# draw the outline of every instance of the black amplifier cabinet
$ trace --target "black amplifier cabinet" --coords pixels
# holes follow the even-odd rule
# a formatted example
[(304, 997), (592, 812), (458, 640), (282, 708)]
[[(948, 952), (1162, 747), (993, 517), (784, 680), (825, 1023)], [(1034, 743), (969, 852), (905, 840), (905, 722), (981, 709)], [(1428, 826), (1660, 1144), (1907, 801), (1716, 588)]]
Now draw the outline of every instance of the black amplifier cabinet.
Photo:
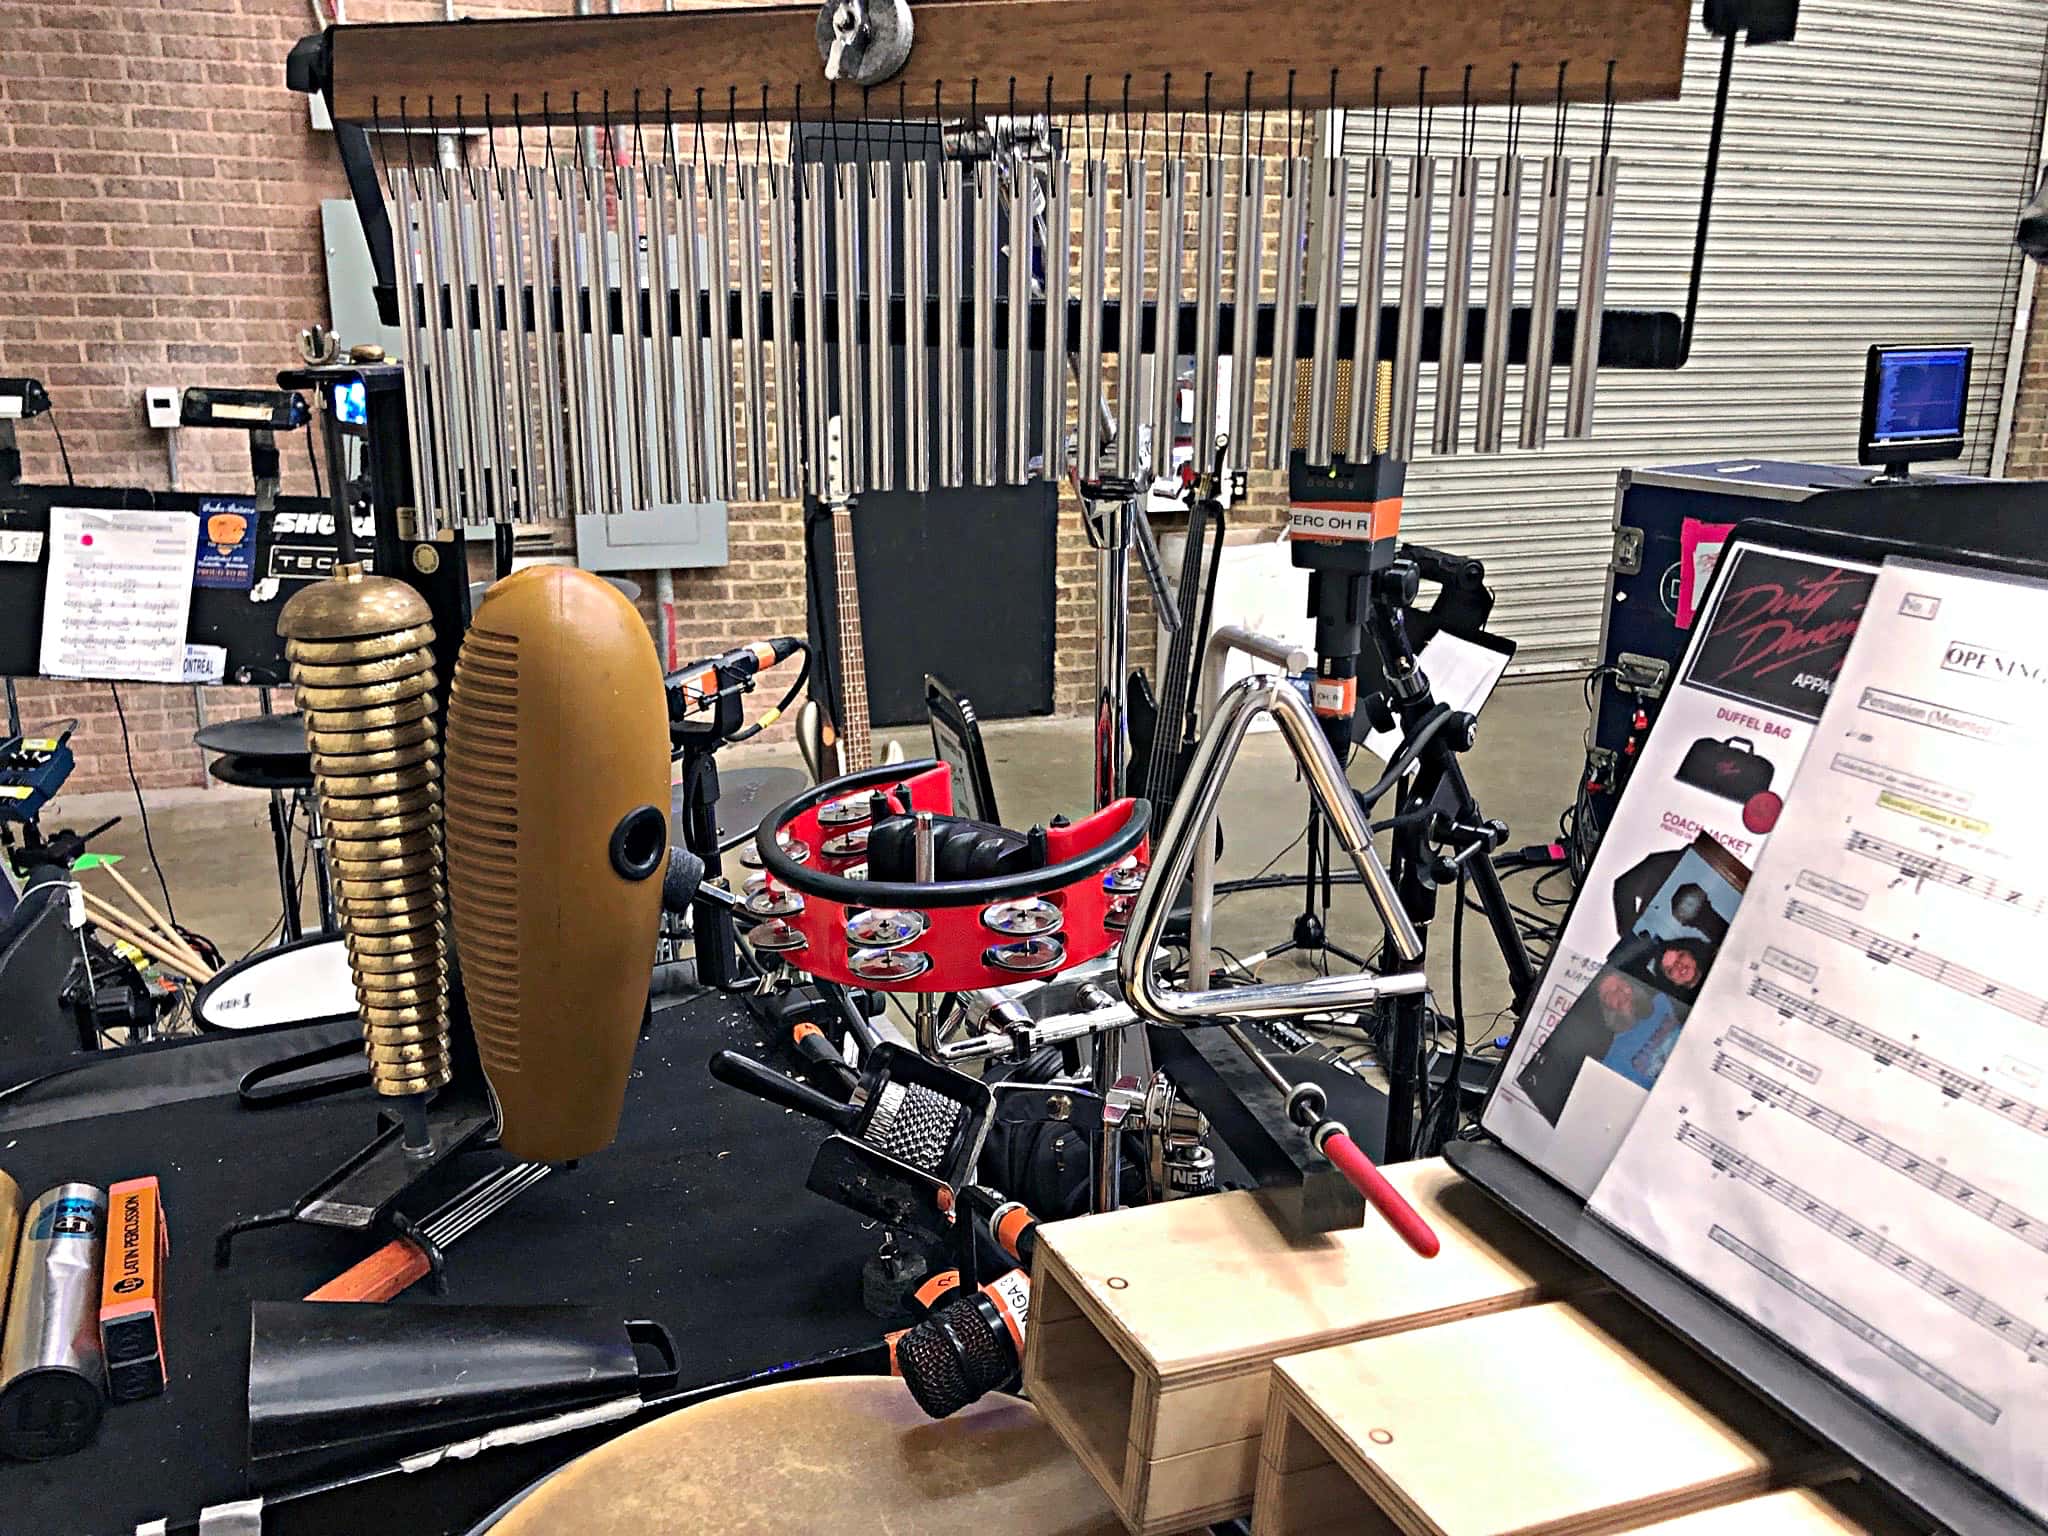
[[(1648, 724), (1652, 722), (1687, 638), (1694, 611), (1728, 527), (1752, 517), (1807, 527), (1800, 505), (1825, 492), (1851, 491), (1869, 485), (1870, 469), (1754, 459), (1730, 460), (1622, 471), (1618, 479), (1608, 603), (1603, 617), (1600, 671), (1595, 692), (1588, 777), (1598, 788), (1589, 796), (1599, 830), (1603, 830)], [(1981, 484), (1967, 477), (1913, 476), (1913, 484)], [(1837, 521), (1843, 501), (1829, 498)]]

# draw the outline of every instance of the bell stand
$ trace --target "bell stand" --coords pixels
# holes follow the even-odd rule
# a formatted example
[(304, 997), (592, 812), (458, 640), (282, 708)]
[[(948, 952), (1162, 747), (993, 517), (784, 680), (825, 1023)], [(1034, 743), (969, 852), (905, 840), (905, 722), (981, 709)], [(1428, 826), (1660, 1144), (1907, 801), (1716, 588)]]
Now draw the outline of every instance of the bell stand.
[[(433, 613), (437, 723), (444, 727), (448, 688), (470, 616), (467, 562), (460, 532), (435, 540), (415, 539), (404, 373), (398, 364), (327, 365), (286, 371), (277, 378), (281, 389), (313, 391), (319, 399), (329, 486), (336, 522), (338, 560), (355, 555), (351, 513), (358, 500), (370, 506), (374, 527), (367, 563), (376, 573), (403, 580), (425, 597)], [(495, 1139), (497, 1114), (479, 1058), (455, 954), (447, 956), (451, 1081), (434, 1095), (378, 1102), (375, 1132), (364, 1146), (286, 1207), (241, 1218), (223, 1227), (215, 1240), (214, 1265), (227, 1268), (236, 1236), (294, 1222), (349, 1231), (408, 1230), (396, 1202), (458, 1154)], [(269, 1065), (243, 1079), (243, 1107), (290, 1102), (333, 1088), (332, 1082), (299, 1090), (266, 1086), (299, 1071), (361, 1051), (359, 1040), (341, 1045)], [(360, 426), (342, 424), (333, 401), (337, 387), (361, 384), (365, 418)], [(345, 439), (354, 436), (362, 443), (360, 474), (349, 475)], [(497, 564), (509, 565), (510, 539), (497, 541)], [(438, 1278), (438, 1256), (429, 1247), (429, 1259)]]

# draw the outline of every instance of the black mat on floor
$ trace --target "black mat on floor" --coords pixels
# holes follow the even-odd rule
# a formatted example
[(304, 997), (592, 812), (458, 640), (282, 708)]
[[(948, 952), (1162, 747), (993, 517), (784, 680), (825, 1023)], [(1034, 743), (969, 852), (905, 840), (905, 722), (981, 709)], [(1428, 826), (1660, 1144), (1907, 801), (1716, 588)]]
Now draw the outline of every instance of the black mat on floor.
[[(640, 1048), (618, 1143), (572, 1170), (555, 1174), (456, 1245), (449, 1256), (447, 1300), (480, 1303), (582, 1303), (665, 1324), (677, 1338), (685, 1383), (708, 1383), (875, 1339), (881, 1329), (860, 1307), (860, 1264), (873, 1245), (857, 1218), (802, 1188), (822, 1127), (712, 1083), (704, 1063), (721, 1046), (757, 1052), (761, 1034), (744, 1010), (723, 998), (699, 997), (659, 1015)], [(300, 1297), (368, 1252), (364, 1238), (298, 1226), (241, 1238), (231, 1270), (212, 1268), (212, 1237), (229, 1218), (286, 1204), (365, 1141), (374, 1126), (367, 1092), (258, 1112), (243, 1111), (228, 1092), (53, 1124), (14, 1125), (0, 1103), (0, 1162), (29, 1196), (67, 1178), (100, 1183), (154, 1172), (162, 1181), (173, 1243), (166, 1311), (170, 1387), (160, 1399), (108, 1409), (95, 1445), (51, 1462), (0, 1464), (0, 1531), (123, 1533), (157, 1517), (188, 1528), (201, 1507), (244, 1496), (249, 1301)], [(460, 1532), (535, 1474), (535, 1454), (568, 1457), (588, 1436), (550, 1452), (494, 1452), (452, 1467), (388, 1480), (352, 1495), (303, 1501), (265, 1515), (265, 1536), (391, 1528), (416, 1536)], [(501, 1153), (458, 1158), (450, 1189), (480, 1175)], [(406, 1301), (433, 1302), (422, 1285)]]

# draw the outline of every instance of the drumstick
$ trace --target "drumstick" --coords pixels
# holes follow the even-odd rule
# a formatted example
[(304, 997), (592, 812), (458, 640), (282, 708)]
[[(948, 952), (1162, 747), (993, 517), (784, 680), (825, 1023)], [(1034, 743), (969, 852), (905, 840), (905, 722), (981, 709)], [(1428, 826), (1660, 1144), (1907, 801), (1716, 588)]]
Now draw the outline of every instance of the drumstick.
[(203, 959), (173, 924), (163, 916), (133, 883), (129, 881), (111, 863), (102, 863), (99, 867), (114, 880), (156, 928), (164, 934), (173, 948), (184, 952), (203, 965)]
[(161, 940), (131, 928), (118, 911), (109, 907), (90, 892), (85, 892), (85, 899), (96, 924), (113, 936), (139, 950), (160, 964), (180, 974), (202, 982), (211, 981), (213, 974), (210, 969), (170, 950), (162, 945)]
[(91, 892), (86, 892), (87, 900), (93, 904), (96, 912), (102, 911), (165, 950), (182, 972), (203, 979), (201, 972), (209, 970), (202, 958), (176, 934), (164, 935), (154, 930), (140, 918)]
[[(432, 1267), (425, 1247), (409, 1236), (394, 1238), (355, 1265), (307, 1295), (304, 1300), (319, 1302), (381, 1302), (390, 1300), (430, 1273)], [(502, 1168), (481, 1178), (419, 1224), (417, 1231), (437, 1248), (444, 1248), (550, 1174), (550, 1164), (525, 1162)]]

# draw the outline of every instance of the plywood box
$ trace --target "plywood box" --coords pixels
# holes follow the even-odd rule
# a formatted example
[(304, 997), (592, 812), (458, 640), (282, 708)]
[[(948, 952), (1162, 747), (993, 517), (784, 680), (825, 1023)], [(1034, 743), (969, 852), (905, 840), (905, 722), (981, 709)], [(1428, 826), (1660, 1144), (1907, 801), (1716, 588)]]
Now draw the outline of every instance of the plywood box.
[(1924, 1521), (1916, 1524), (1882, 1505), (1876, 1497), (1855, 1484), (1841, 1481), (1818, 1489), (1787, 1489), (1638, 1528), (1631, 1536), (1925, 1536), (1933, 1528)]
[(1098, 1479), (1130, 1529), (1152, 1536), (1243, 1514), (1251, 1508), (1272, 1360), (1327, 1344), (1372, 1337), (1586, 1291), (1592, 1278), (1525, 1230), (1437, 1159), (1389, 1168), (1388, 1177), (1437, 1229), (1444, 1246), (1436, 1259), (1421, 1260), (1376, 1216), (1357, 1229), (1292, 1242), (1250, 1192), (1205, 1197), (1060, 1222), (1040, 1229), (1024, 1381), (1040, 1412)]
[(1778, 1486), (1831, 1480), (1846, 1474), (1838, 1453), (1819, 1445), (1617, 1297), (1597, 1295), (1329, 1348), (1275, 1362), (1253, 1517), (1254, 1536), (1303, 1536), (1335, 1529), (1391, 1536), (1594, 1536), (1751, 1498)]

